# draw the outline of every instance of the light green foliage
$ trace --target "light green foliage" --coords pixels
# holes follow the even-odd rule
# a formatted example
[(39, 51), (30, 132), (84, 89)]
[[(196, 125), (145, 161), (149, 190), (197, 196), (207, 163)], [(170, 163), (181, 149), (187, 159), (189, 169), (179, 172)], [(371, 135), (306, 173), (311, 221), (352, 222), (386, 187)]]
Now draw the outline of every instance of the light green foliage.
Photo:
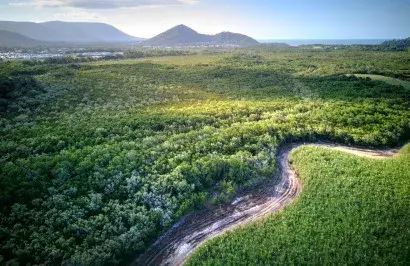
[(410, 92), (399, 86), (393, 86), (382, 82), (340, 75), (344, 73), (374, 72), (406, 78), (409, 54), (405, 52), (374, 52), (353, 50), (320, 52), (300, 49), (277, 50), (261, 48), (249, 50), (203, 50), (180, 56), (89, 62), (0, 62), (0, 73), (9, 79), (22, 75), (33, 78), (43, 89), (36, 97), (16, 97), (0, 116), (0, 241), (0, 253), (4, 261), (14, 260), (21, 263), (76, 264), (96, 265), (124, 263), (128, 255), (143, 252), (159, 233), (188, 211), (200, 207), (206, 202), (215, 203), (229, 200), (236, 191), (259, 184), (275, 172), (275, 156), (278, 146), (287, 141), (324, 139), (347, 143), (376, 146), (395, 145), (408, 139), (410, 132)]
[(398, 86), (402, 86), (407, 89), (410, 89), (410, 81), (406, 81), (390, 77), (388, 77), (380, 75), (362, 74), (355, 74), (355, 76), (363, 78), (369, 78), (373, 80), (376, 80), (385, 82), (389, 84)]
[(368, 159), (321, 147), (309, 146), (300, 147), (291, 154), (292, 165), (296, 169), (303, 184), (303, 191), (293, 204), (284, 210), (265, 219), (231, 231), (204, 244), (189, 260), (187, 265), (351, 265), (406, 265), (410, 256), (410, 235), (408, 223), (410, 219), (410, 144), (402, 150), (400, 157), (389, 159)]

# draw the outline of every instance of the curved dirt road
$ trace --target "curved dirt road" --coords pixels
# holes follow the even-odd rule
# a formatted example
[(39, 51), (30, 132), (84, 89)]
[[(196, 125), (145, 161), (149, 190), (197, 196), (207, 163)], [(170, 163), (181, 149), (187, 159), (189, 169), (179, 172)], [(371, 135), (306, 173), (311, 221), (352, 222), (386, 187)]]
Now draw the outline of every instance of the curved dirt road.
[[(133, 265), (181, 265), (185, 260), (195, 249), (199, 245), (205, 241), (225, 231), (245, 222), (249, 222), (270, 212), (274, 212), (286, 205), (300, 193), (301, 189), (301, 185), (290, 165), (288, 159), (290, 153), (294, 148), (305, 144), (301, 143), (287, 145), (279, 149), (277, 156), (277, 166), (278, 170), (273, 179), (250, 191), (240, 194), (234, 199), (232, 203), (198, 211), (186, 215), (167, 231), (143, 254), (134, 261)], [(347, 152), (362, 156), (376, 158), (383, 158), (393, 156), (397, 150), (371, 150), (331, 144), (313, 144)]]

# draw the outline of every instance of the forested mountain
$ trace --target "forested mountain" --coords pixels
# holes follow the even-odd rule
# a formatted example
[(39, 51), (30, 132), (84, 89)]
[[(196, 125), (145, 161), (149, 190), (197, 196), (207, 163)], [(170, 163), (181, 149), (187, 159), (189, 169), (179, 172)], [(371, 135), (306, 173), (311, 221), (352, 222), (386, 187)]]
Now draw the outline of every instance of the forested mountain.
[(212, 38), (211, 37), (212, 42), (220, 44), (229, 44), (248, 45), (254, 45), (258, 44), (258, 42), (248, 36), (242, 34), (229, 32), (221, 32), (221, 33), (211, 36)]
[(201, 34), (190, 28), (184, 25), (178, 25), (142, 43), (147, 46), (186, 46), (209, 45), (233, 45), (246, 46), (257, 45), (258, 43), (257, 41), (245, 35), (236, 33), (227, 32), (223, 32), (215, 35), (211, 35)]
[(398, 39), (386, 41), (381, 44), (381, 46), (385, 46), (390, 48), (403, 49), (410, 47), (410, 37), (409, 37), (405, 39)]
[(66, 22), (56, 21), (40, 23), (28, 22), (23, 22), (1, 21), (0, 24), (0, 30), (5, 30), (23, 35), (29, 38), (41, 41), (50, 42), (88, 43), (115, 42), (132, 42), (142, 40), (140, 39), (129, 35), (108, 24), (100, 23), (72, 22)]
[(12, 47), (21, 46), (27, 46), (40, 45), (43, 43), (42, 42), (27, 37), (17, 33), (4, 30), (0, 30), (0, 46), (8, 46)]

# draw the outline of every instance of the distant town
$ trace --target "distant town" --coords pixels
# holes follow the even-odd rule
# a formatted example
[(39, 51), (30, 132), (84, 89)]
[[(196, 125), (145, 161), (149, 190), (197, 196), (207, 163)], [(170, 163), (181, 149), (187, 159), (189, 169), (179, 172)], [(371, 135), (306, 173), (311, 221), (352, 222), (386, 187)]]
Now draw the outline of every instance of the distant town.
[(0, 59), (35, 59), (56, 58), (69, 56), (76, 57), (101, 58), (114, 56), (123, 56), (125, 52), (119, 51), (89, 51), (85, 48), (75, 49), (75, 50), (68, 48), (54, 48), (50, 49), (39, 50), (33, 49), (9, 49), (6, 51), (0, 51)]

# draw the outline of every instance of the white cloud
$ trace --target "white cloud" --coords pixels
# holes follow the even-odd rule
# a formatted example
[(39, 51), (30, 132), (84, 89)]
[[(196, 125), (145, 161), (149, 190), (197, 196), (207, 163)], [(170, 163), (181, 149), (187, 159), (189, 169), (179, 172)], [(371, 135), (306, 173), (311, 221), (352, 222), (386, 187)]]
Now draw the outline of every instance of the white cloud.
[(71, 7), (87, 9), (106, 9), (129, 8), (145, 6), (163, 6), (180, 5), (195, 4), (201, 0), (91, 0), (93, 1), (87, 0), (30, 0), (26, 1), (22, 1), (12, 2), (8, 4), (12, 6), (16, 6), (43, 7)]
[(84, 21), (88, 21), (103, 20), (107, 18), (99, 14), (94, 12), (90, 12), (86, 10), (76, 9), (70, 9), (70, 10), (53, 14), (53, 17), (58, 20), (73, 21), (77, 21), (79, 20)]

